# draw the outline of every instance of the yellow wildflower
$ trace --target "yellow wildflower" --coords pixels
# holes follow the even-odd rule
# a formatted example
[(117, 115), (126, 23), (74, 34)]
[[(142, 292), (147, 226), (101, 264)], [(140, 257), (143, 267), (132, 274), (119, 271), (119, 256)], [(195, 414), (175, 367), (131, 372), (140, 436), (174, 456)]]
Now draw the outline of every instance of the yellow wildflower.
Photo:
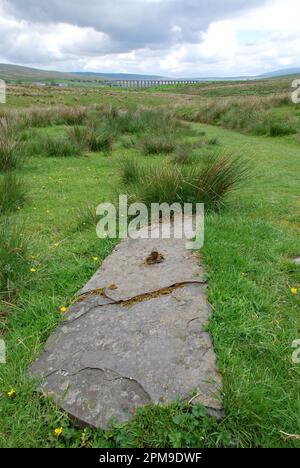
[(60, 428), (56, 428), (54, 431), (55, 436), (59, 437), (62, 433), (63, 430), (62, 427), (58, 427)]
[(16, 395), (16, 391), (14, 389), (10, 389), (7, 393), (8, 397), (10, 398), (14, 398)]
[(294, 287), (291, 288), (291, 292), (293, 295), (297, 295), (298, 293), (298, 288)]
[(31, 269), (30, 267), (30, 272), (35, 273), (36, 271), (36, 270), (33, 266)]
[(81, 444), (84, 448), (85, 447), (87, 442), (87, 438), (86, 431), (84, 430), (81, 435)]
[(94, 261), (98, 261), (98, 257), (94, 256), (92, 257)]
[(63, 313), (64, 313), (68, 310), (67, 309), (65, 306), (61, 306), (60, 308), (60, 312)]

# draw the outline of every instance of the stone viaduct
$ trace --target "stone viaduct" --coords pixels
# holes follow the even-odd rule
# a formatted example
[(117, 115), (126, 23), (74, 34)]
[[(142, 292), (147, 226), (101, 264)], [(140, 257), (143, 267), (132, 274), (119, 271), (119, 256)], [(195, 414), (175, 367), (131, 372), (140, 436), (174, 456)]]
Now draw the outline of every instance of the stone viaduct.
[(104, 80), (101, 84), (113, 87), (130, 88), (141, 88), (154, 87), (166, 85), (177, 85), (196, 84), (201, 80), (170, 80), (163, 79), (159, 80), (110, 80), (112, 81)]

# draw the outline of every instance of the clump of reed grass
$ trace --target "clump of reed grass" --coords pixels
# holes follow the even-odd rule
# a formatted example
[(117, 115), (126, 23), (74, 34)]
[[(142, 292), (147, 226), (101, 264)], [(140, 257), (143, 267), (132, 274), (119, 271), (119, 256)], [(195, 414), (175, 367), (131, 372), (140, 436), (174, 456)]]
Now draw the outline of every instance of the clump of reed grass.
[(124, 135), (120, 138), (120, 142), (122, 146), (126, 149), (130, 149), (136, 147), (137, 143), (136, 139), (131, 135)]
[(27, 196), (27, 189), (25, 184), (22, 178), (18, 175), (13, 172), (8, 172), (0, 177), (0, 215), (1, 215), (15, 211), (21, 208), (24, 204), (26, 200)]
[(180, 109), (176, 112), (179, 117), (189, 121), (201, 122), (210, 124), (223, 126), (232, 129), (259, 135), (280, 136), (297, 132), (297, 121), (293, 119), (286, 120), (286, 116), (274, 116), (274, 108), (290, 104), (290, 97), (286, 94), (264, 97), (253, 96), (240, 98), (211, 99), (203, 104), (199, 109), (195, 111), (188, 109)]
[(166, 162), (159, 167), (150, 163), (139, 162), (130, 158), (124, 159), (121, 169), (123, 182), (127, 183), (134, 199), (144, 203), (150, 208), (151, 203), (161, 203), (165, 202), (171, 204), (176, 202), (181, 204), (186, 203), (205, 203), (206, 209), (215, 210), (219, 208), (230, 193), (238, 189), (240, 185), (246, 181), (250, 174), (250, 164), (242, 158), (236, 157), (229, 155), (214, 155), (209, 157), (203, 158), (201, 164), (191, 166), (175, 164), (171, 165)]
[(78, 208), (75, 214), (76, 229), (80, 231), (82, 231), (91, 227), (96, 227), (97, 223), (99, 219), (96, 214), (96, 207), (93, 205), (86, 205)]
[(18, 139), (18, 135), (13, 132), (15, 132), (15, 128), (10, 120), (6, 118), (1, 118), (0, 121), (0, 172), (4, 172), (15, 169), (22, 165), (24, 157), (22, 156), (21, 151), (20, 143)]
[(195, 158), (192, 151), (192, 146), (188, 144), (179, 144), (181, 145), (176, 145), (174, 152), (172, 156), (172, 162), (176, 164), (192, 164), (195, 160)]
[(195, 202), (203, 202), (208, 209), (215, 209), (219, 208), (229, 194), (236, 190), (249, 179), (251, 172), (251, 164), (246, 160), (238, 156), (226, 155), (214, 155), (204, 159), (204, 163), (199, 169), (194, 167), (189, 170), (185, 175), (187, 179), (191, 182), (192, 191), (191, 195)]
[(53, 137), (47, 136), (43, 141), (42, 151), (46, 156), (51, 157), (64, 157), (81, 156), (81, 149), (79, 145), (65, 138), (61, 137)]
[(93, 127), (89, 128), (80, 126), (75, 126), (73, 127), (67, 127), (66, 131), (69, 138), (74, 144), (79, 146), (84, 150), (88, 150), (94, 152), (108, 152), (112, 150), (113, 140), (113, 134)]
[(10, 299), (12, 295), (15, 295), (22, 285), (27, 275), (28, 268), (27, 249), (27, 240), (24, 238), (22, 226), (11, 220), (7, 217), (1, 217), (0, 220), (0, 295), (4, 298), (8, 297)]
[(119, 136), (129, 134), (135, 134), (150, 133), (158, 135), (173, 135), (181, 133), (190, 134), (195, 134), (194, 130), (190, 128), (187, 124), (180, 121), (171, 113), (161, 109), (154, 109), (140, 108), (123, 110), (112, 106), (107, 107), (107, 106), (93, 113), (93, 120), (95, 124), (100, 126), (108, 132), (112, 132), (115, 136)]
[(146, 135), (141, 139), (140, 144), (143, 152), (147, 155), (160, 154), (164, 153), (167, 154), (173, 152), (175, 148), (175, 144), (174, 139), (172, 139), (168, 136), (159, 135), (157, 136)]
[(88, 109), (85, 107), (81, 106), (75, 107), (71, 107), (63, 106), (60, 108), (58, 108), (58, 112), (59, 118), (62, 122), (63, 123), (67, 125), (83, 125), (86, 121), (88, 114)]
[(30, 107), (25, 110), (7, 110), (3, 116), (14, 122), (19, 130), (31, 128), (41, 128), (56, 125), (66, 124), (69, 125), (80, 125), (85, 122), (90, 112), (90, 108), (83, 106), (70, 107), (63, 105), (54, 105), (50, 107), (46, 107), (36, 106)]
[(290, 119), (285, 121), (275, 120), (275, 119), (267, 123), (267, 130), (268, 134), (272, 137), (284, 136), (285, 135), (294, 134), (298, 131), (296, 129), (297, 124)]
[(120, 172), (123, 185), (129, 185), (139, 181), (144, 177), (144, 166), (136, 157), (130, 156), (129, 157), (125, 157), (120, 160)]

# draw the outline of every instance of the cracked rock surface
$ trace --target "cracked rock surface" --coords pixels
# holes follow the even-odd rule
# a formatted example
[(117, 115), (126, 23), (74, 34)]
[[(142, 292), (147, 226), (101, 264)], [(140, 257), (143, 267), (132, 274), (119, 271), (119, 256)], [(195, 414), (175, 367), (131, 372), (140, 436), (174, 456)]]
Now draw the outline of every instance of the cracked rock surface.
[[(216, 418), (221, 416), (220, 390), (221, 378), (216, 368), (214, 351), (209, 334), (203, 330), (211, 312), (206, 298), (203, 271), (195, 254), (185, 249), (185, 239), (129, 239), (121, 242), (79, 294), (78, 301), (71, 306), (63, 322), (49, 338), (44, 351), (30, 367), (30, 374), (40, 379), (40, 389), (45, 393), (53, 396), (54, 400), (72, 416), (83, 423), (106, 429), (111, 418), (123, 423), (140, 405), (171, 402), (177, 398), (190, 399), (192, 390), (197, 394), (192, 403), (202, 403)], [(159, 252), (163, 261), (149, 265), (144, 261), (154, 248)]]
[[(151, 239), (128, 239), (119, 244), (115, 249), (111, 255), (104, 260), (101, 267), (82, 289), (79, 294), (84, 294), (97, 289), (105, 289), (107, 295), (115, 301), (128, 300), (136, 296), (161, 289), (178, 283), (189, 282), (203, 282), (204, 274), (203, 270), (199, 264), (199, 257), (194, 253), (185, 248), (185, 242), (180, 239), (165, 239), (161, 240)], [(149, 266), (146, 262), (148, 255), (156, 248), (164, 258), (163, 262)], [(109, 290), (110, 285), (117, 285), (116, 289)]]

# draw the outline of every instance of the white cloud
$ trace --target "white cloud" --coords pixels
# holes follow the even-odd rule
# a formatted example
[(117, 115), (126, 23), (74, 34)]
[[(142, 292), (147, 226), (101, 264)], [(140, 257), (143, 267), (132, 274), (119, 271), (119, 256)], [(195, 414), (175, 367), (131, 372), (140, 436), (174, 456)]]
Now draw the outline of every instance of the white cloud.
[(299, 22), (300, 0), (269, 0), (264, 2), (237, 0), (230, 0), (226, 3), (219, 0), (188, 0), (185, 8), (184, 1), (172, 0), (126, 0), (115, 0), (114, 7), (107, 0), (91, 1), (83, 6), (83, 2), (73, 1), (58, 2), (50, 0), (43, 6), (35, 0), (0, 1), (0, 61), (44, 68), (66, 70), (86, 70), (104, 72), (152, 73), (194, 77), (198, 76), (253, 75), (271, 69), (300, 66), (300, 33)]
[(219, 76), (250, 75), (258, 74), (267, 70), (290, 66), (300, 66), (300, 31), (299, 24), (300, 0), (289, 0), (281, 1), (270, 1), (264, 6), (258, 7), (232, 19), (212, 22), (206, 32), (202, 34), (202, 41), (197, 45), (175, 45), (160, 62), (165, 70), (169, 64), (173, 64), (176, 71), (191, 76), (202, 76), (215, 75)]

